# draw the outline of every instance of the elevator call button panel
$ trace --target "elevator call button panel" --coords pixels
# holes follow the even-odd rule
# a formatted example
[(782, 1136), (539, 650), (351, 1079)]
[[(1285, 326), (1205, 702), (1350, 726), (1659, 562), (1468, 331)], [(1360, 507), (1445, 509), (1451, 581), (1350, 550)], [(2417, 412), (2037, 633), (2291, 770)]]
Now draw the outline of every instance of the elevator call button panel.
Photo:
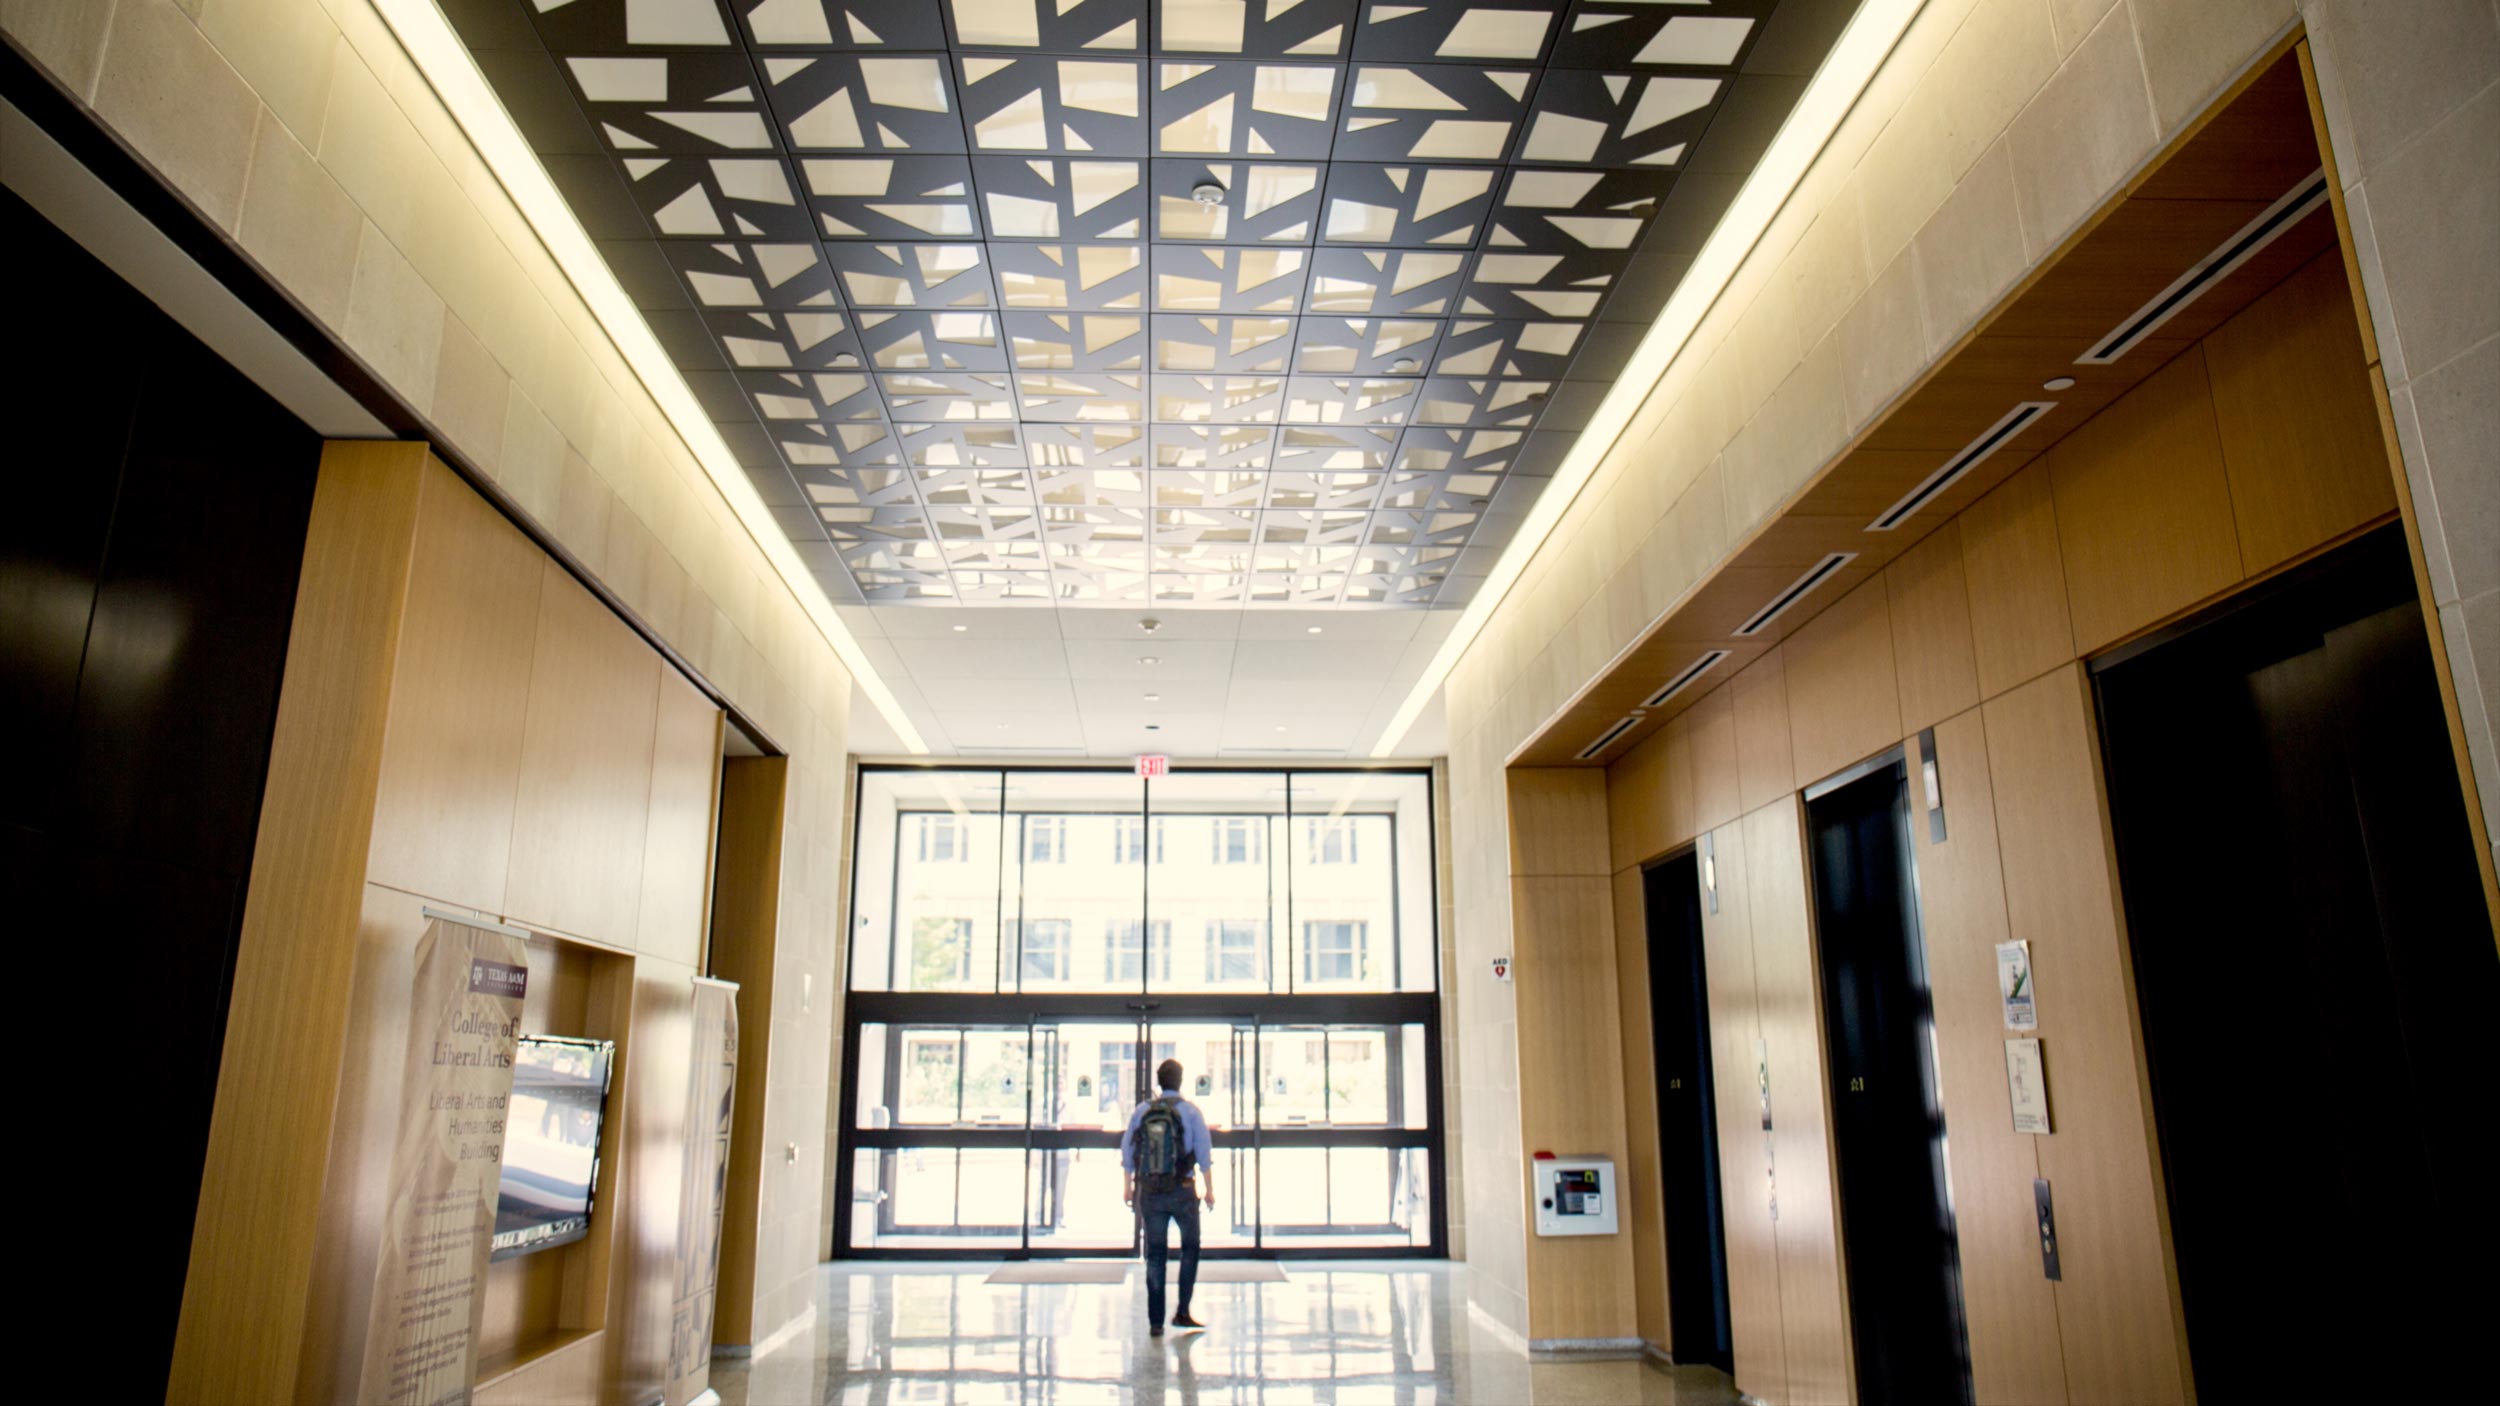
[(1604, 1235), (1618, 1233), (1621, 1200), (1615, 1164), (1610, 1158), (1576, 1157), (1548, 1157), (1541, 1155), (1533, 1162), (1537, 1234), (1545, 1236)]

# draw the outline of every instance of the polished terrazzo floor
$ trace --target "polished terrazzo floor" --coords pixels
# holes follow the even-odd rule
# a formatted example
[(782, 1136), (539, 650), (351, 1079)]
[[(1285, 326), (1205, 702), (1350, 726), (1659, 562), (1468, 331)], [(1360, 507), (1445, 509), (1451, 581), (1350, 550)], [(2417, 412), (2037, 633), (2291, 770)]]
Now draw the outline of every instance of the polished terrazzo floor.
[(1655, 1403), (1659, 1406), (1725, 1406), (1738, 1400), (1726, 1377), (1710, 1368), (1667, 1369), (1643, 1361), (1532, 1361), (1469, 1312), (1463, 1263), (1289, 1263), (1286, 1284), (1200, 1285), (1194, 1310), (1210, 1332), (1153, 1339), (1144, 1330), (1140, 1270), (1118, 1285), (987, 1285), (991, 1264), (829, 1264), (820, 1268), (814, 1320), (799, 1335), (748, 1361), (716, 1359), (711, 1377), (726, 1406), (985, 1404), (1048, 1406), (1370, 1406), (1525, 1406), (1529, 1403)]

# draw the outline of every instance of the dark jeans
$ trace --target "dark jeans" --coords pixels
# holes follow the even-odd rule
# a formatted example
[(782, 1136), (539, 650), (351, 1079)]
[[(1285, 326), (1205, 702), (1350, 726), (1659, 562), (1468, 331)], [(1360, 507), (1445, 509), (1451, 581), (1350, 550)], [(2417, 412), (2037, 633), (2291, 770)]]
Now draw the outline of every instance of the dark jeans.
[(1180, 1270), (1177, 1303), (1178, 1315), (1189, 1314), (1200, 1254), (1200, 1206), (1188, 1181), (1170, 1190), (1140, 1192), (1137, 1206), (1143, 1222), (1148, 1316), (1151, 1325), (1165, 1324), (1167, 1243), (1168, 1227), (1177, 1220), (1181, 1233)]

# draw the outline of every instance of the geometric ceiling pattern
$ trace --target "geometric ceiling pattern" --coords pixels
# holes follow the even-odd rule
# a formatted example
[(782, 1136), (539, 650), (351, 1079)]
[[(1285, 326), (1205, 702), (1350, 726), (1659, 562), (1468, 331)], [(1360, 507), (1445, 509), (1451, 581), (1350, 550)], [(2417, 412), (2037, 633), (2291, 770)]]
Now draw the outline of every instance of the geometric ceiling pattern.
[(830, 593), (865, 602), (1426, 608), (1464, 603), (1470, 554), (1497, 551), (1620, 366), (1735, 182), (1678, 200), (1698, 153), (1741, 171), (1804, 82), (1744, 72), (1779, 9), (1814, 11), (1817, 32), (1787, 47), (1817, 59), (1849, 6), (1808, 0), (1366, 0), (446, 0), (489, 78)]

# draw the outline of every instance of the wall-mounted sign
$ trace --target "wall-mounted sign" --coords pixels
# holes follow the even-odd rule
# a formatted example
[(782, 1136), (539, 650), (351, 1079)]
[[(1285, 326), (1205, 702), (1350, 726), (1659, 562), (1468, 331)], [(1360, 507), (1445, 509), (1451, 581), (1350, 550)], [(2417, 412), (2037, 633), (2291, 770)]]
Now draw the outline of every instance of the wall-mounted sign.
[(2033, 970), (2026, 940), (1995, 944), (1995, 953), (2005, 1029), (2027, 1031), (2037, 1029)]
[(2006, 1059), (2013, 1127), (2017, 1133), (2048, 1134), (2052, 1132), (2040, 1041), (2035, 1038), (2018, 1038), (2006, 1040)]
[(1492, 958), (1492, 969), (1494, 978), (1497, 982), (1508, 984), (1511, 980), (1511, 957), (1507, 955)]
[(1153, 778), (1166, 777), (1169, 772), (1169, 755), (1150, 754), (1137, 756), (1134, 761), (1134, 773), (1140, 777)]

